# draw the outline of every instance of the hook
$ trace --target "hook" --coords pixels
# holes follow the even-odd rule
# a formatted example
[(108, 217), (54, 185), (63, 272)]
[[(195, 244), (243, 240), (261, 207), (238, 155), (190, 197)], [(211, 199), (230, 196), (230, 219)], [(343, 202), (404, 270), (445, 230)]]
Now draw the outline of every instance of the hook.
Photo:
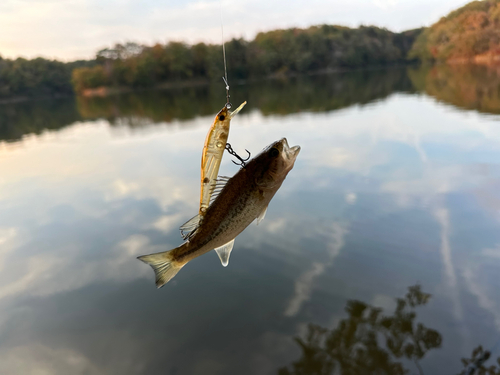
[(244, 150), (248, 153), (248, 157), (245, 159), (242, 158), (234, 151), (229, 143), (226, 143), (226, 147), (225, 148), (229, 153), (237, 158), (240, 162), (241, 163), (238, 163), (233, 160), (231, 161), (235, 164), (244, 167), (246, 166), (246, 162), (250, 159), (251, 153), (247, 150), (246, 149)]

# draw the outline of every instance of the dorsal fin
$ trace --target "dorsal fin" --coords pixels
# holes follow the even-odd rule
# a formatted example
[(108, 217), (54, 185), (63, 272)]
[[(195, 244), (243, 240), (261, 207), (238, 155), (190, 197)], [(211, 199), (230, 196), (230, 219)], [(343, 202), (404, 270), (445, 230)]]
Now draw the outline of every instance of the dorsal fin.
[(224, 176), (219, 176), (216, 181), (210, 193), (211, 195), (210, 200), (210, 204), (216, 199), (227, 183), (230, 179), (230, 177)]
[(234, 245), (234, 239), (222, 246), (215, 249), (218, 255), (223, 266), (225, 267), (228, 265), (230, 254)]
[(182, 236), (184, 240), (188, 240), (192, 238), (194, 234), (199, 227), (200, 226), (202, 217), (198, 214), (189, 220), (180, 227), (181, 235)]

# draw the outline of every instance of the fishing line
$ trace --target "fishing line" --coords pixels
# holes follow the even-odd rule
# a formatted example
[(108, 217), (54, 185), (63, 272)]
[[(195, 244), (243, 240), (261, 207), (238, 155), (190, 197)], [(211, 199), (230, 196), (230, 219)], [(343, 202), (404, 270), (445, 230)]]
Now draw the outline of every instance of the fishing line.
[(223, 54), (224, 68), (224, 77), (222, 77), (223, 80), (225, 84), (226, 94), (226, 108), (230, 109), (232, 105), (231, 104), (229, 100), (230, 97), (229, 92), (229, 87), (227, 75), (227, 69), (226, 60), (225, 47), (224, 38), (223, 25), (222, 8), (222, 4), (221, 0), (219, 0), (220, 11), (221, 25), (221, 37)]

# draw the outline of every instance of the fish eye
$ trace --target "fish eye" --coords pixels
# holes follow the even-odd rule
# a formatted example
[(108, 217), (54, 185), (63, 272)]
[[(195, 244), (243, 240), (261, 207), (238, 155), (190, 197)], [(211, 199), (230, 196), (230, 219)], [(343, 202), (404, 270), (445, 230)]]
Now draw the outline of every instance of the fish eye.
[(219, 118), (220, 121), (224, 121), (225, 117), (224, 115), (220, 115)]
[(273, 148), (269, 151), (269, 155), (272, 157), (277, 157), (279, 154), (279, 150), (277, 148)]

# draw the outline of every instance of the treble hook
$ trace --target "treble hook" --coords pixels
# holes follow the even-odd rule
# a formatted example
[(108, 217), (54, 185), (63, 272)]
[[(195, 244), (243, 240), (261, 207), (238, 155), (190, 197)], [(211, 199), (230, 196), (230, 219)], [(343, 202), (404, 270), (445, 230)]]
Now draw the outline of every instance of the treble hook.
[(246, 149), (244, 150), (248, 153), (248, 157), (245, 159), (242, 158), (234, 151), (229, 143), (226, 143), (226, 147), (225, 148), (229, 153), (237, 158), (240, 162), (241, 163), (238, 163), (233, 160), (231, 161), (235, 164), (243, 167), (243, 169), (246, 165), (246, 162), (250, 159), (251, 153), (247, 150)]

